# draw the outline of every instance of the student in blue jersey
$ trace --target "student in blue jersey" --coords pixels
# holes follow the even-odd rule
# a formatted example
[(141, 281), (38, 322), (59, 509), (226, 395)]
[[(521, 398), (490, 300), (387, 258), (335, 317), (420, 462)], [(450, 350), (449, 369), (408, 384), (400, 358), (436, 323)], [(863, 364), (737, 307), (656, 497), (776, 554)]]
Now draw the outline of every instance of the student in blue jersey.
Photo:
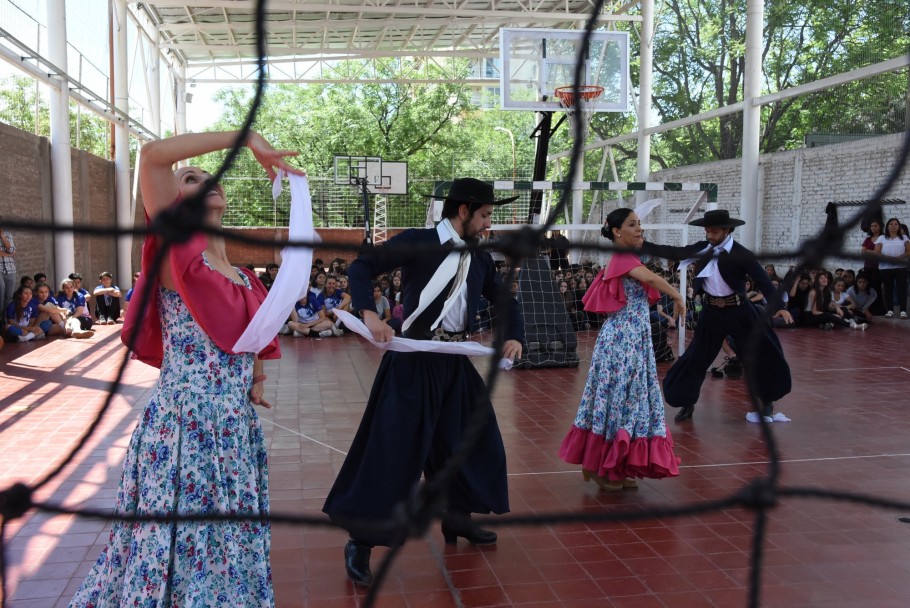
[(134, 292), (136, 284), (140, 276), (140, 271), (133, 272), (133, 286), (128, 290), (124, 296), (122, 304), (121, 316), (125, 321), (128, 308)]
[(74, 272), (69, 275), (69, 279), (73, 281), (76, 292), (83, 296), (85, 303), (85, 311), (89, 317), (93, 319), (94, 323), (94, 313), (91, 306), (95, 303), (92, 295), (83, 285), (82, 275)]
[(78, 338), (84, 338), (91, 337), (94, 333), (91, 329), (93, 325), (93, 321), (90, 315), (84, 296), (77, 291), (73, 280), (67, 279), (61, 283), (61, 290), (56, 297), (57, 302), (61, 308), (66, 308), (69, 312), (69, 318), (67, 322), (68, 327), (72, 336)]
[(45, 337), (44, 332), (38, 323), (39, 312), (37, 303), (34, 299), (32, 288), (25, 286), (21, 286), (14, 294), (12, 300), (6, 308), (4, 334), (6, 341), (26, 342), (35, 339), (41, 339)]
[(333, 275), (328, 275), (325, 282), (323, 307), (327, 318), (333, 323), (331, 330), (335, 336), (342, 336), (344, 331), (339, 328), (340, 320), (335, 313), (335, 310), (342, 310), (350, 313), (350, 303), (351, 299), (349, 295), (338, 288), (337, 283), (337, 278)]
[(68, 309), (60, 307), (54, 297), (52, 297), (50, 287), (45, 283), (40, 283), (35, 291), (35, 300), (37, 304), (39, 315), (38, 323), (45, 334), (49, 336), (69, 335), (66, 330), (65, 319)]
[(308, 291), (295, 305), (291, 313), (291, 318), (287, 324), (295, 337), (315, 336), (326, 337), (334, 335), (332, 321), (326, 317), (322, 304)]
[(316, 272), (311, 281), (311, 284), (309, 289), (310, 293), (310, 297), (313, 301), (313, 303), (323, 307), (324, 303), (324, 293), (327, 275), (327, 273), (321, 269)]

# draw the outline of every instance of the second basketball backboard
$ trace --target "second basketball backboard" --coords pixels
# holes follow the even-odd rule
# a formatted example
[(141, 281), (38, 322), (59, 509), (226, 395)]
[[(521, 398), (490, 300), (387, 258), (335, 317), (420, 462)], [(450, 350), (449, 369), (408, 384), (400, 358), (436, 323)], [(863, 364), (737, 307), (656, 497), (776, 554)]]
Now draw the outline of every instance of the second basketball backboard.
[(402, 195), (407, 194), (407, 162), (399, 162), (385, 161), (379, 157), (335, 155), (334, 162), (335, 183), (341, 185), (358, 185), (361, 180), (366, 180), (368, 191), (373, 194), (385, 194)]
[[(502, 108), (508, 110), (554, 111), (562, 109), (560, 101), (553, 93), (556, 88), (574, 84), (574, 73), (585, 31), (523, 28), (502, 28), (500, 32), (501, 74), (501, 92)], [(594, 112), (628, 111), (630, 106), (629, 81), (629, 34), (622, 32), (594, 32), (591, 36), (588, 49), (583, 61), (581, 84), (603, 87), (603, 93), (589, 103)]]

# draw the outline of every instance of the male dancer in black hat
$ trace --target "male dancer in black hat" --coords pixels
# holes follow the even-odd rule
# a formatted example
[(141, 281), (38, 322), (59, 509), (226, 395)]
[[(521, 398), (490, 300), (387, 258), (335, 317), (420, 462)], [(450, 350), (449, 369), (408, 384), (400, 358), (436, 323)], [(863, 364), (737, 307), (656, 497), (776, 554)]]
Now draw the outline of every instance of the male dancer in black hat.
[[(491, 402), (484, 397), (485, 385), (466, 355), (389, 352), (383, 356), (362, 420), (344, 464), (322, 509), (336, 521), (378, 522), (391, 519), (397, 506), (414, 494), (422, 472), (431, 482), (462, 442), (465, 431), (477, 409), (485, 412), (487, 422), (477, 443), (448, 486), (442, 530), (446, 543), (455, 543), (460, 536), (477, 545), (494, 544), (498, 538), (494, 532), (481, 529), (471, 522), (470, 513), (504, 513), (509, 511), (505, 453)], [(491, 184), (468, 178), (455, 180), (444, 202), (443, 219), (435, 229), (409, 229), (379, 247), (366, 251), (350, 266), (348, 274), (353, 303), (377, 341), (390, 341), (393, 330), (375, 314), (370, 288), (371, 278), (401, 266), (402, 272), (404, 321), (402, 327), (405, 338), (462, 341), (476, 313), (481, 294), (495, 303), (504, 286), (488, 252), (450, 251), (451, 247), (472, 241), (490, 227), (493, 206), (514, 201), (516, 197), (495, 201)], [(371, 527), (354, 529), (348, 526), (351, 537), (344, 550), (346, 573), (355, 584), (368, 585), (373, 581), (369, 561), (372, 546), (402, 542), (388, 530)], [(524, 336), (520, 308), (515, 298), (507, 298), (511, 306), (503, 357), (520, 358)], [(448, 245), (450, 249), (426, 250), (428, 246)], [(408, 245), (424, 247), (422, 251), (409, 250)]]
[[(791, 391), (791, 374), (780, 344), (769, 323), (764, 323), (755, 341), (750, 338), (760, 317), (745, 295), (745, 279), (748, 275), (769, 301), (776, 293), (765, 272), (752, 252), (733, 240), (734, 228), (746, 222), (736, 218), (731, 218), (727, 210), (712, 210), (689, 224), (705, 228), (705, 240), (683, 247), (664, 246), (645, 242), (641, 251), (646, 254), (676, 260), (695, 258), (696, 270), (695, 290), (703, 294), (704, 304), (692, 341), (686, 351), (668, 371), (663, 384), (665, 398), (668, 404), (681, 409), (674, 419), (678, 422), (691, 419), (707, 371), (717, 355), (726, 336), (731, 336), (741, 356), (749, 348), (755, 349), (754, 378), (752, 383), (761, 401), (761, 414), (767, 422), (789, 420), (782, 414), (773, 414), (773, 403)], [(750, 422), (759, 422), (759, 414), (751, 410), (746, 417)]]

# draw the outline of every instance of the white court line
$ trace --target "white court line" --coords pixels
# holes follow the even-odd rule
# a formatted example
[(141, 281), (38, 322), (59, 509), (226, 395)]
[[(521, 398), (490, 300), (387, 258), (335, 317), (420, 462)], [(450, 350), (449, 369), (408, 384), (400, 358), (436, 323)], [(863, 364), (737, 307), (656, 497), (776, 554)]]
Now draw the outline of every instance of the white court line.
[(271, 420), (260, 417), (261, 421), (267, 422), (277, 427), (306, 439), (334, 451), (346, 456), (348, 453), (308, 436), (281, 425)]
[(848, 371), (864, 371), (873, 370), (873, 371), (894, 369), (906, 371), (910, 371), (907, 367), (897, 366), (884, 366), (882, 367), (866, 367), (844, 368), (817, 369), (812, 371), (817, 372)]
[[(860, 456), (824, 457), (818, 458), (796, 459), (784, 460), (778, 461), (782, 464), (789, 463), (798, 463), (819, 462), (841, 460), (854, 460), (876, 458), (910, 457), (910, 453), (887, 454), (883, 454)], [(726, 463), (693, 465), (682, 465), (678, 468), (682, 468), (692, 469), (763, 465), (770, 464), (770, 461), (753, 461), (749, 462)], [(578, 469), (560, 471), (518, 473), (510, 473), (509, 477), (547, 475), (570, 474), (578, 474)]]
[[(910, 457), (910, 453), (884, 453), (880, 454), (855, 456), (843, 456), (780, 460), (779, 464), (820, 462), (844, 460), (854, 460), (878, 458), (889, 458)], [(700, 469), (743, 466), (768, 465), (771, 461), (758, 461), (724, 463), (693, 465), (681, 465), (679, 469)], [(260, 417), (261, 420), (310, 441), (346, 456), (348, 453), (267, 419)], [(567, 474), (577, 474), (577, 470), (566, 470), (564, 471), (550, 471), (519, 473), (508, 473), (508, 477), (537, 476)]]

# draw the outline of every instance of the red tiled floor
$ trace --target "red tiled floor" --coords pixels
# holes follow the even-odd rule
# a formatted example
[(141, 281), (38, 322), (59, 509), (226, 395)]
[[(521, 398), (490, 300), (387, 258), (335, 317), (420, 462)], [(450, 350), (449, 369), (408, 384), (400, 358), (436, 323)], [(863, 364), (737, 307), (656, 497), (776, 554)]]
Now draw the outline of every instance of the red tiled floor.
[[(742, 507), (684, 518), (496, 527), (501, 539), (495, 547), (445, 546), (437, 523), (424, 539), (409, 542), (393, 563), (377, 605), (389, 608), (424, 608), (472, 606), (722, 608), (747, 605), (754, 513)], [(706, 379), (693, 423), (670, 424), (683, 466), (678, 479), (642, 481), (640, 489), (614, 494), (601, 493), (557, 457), (557, 448), (572, 421), (586, 373), (594, 332), (579, 333), (581, 364), (577, 369), (516, 370), (499, 376), (493, 399), (508, 452), (512, 510), (515, 515), (555, 513), (611, 514), (654, 507), (667, 508), (723, 498), (767, 471), (767, 451), (759, 428), (742, 420), (747, 409), (743, 381)], [(797, 330), (779, 333), (794, 373), (794, 391), (778, 405), (794, 422), (772, 426), (783, 460), (781, 481), (788, 486), (826, 487), (910, 502), (910, 419), (905, 415), (910, 377), (910, 324), (883, 321), (867, 332)], [(848, 503), (784, 497), (768, 516), (761, 595), (763, 606), (904, 607), (910, 594), (910, 525), (897, 522), (900, 513)], [(268, 394), (276, 408), (260, 413), (270, 445), (270, 499), (275, 513), (318, 515), (362, 413), (380, 355), (351, 335), (339, 340), (282, 339), (284, 359), (267, 362)], [(96, 414), (122, 355), (117, 327), (101, 327), (94, 339), (7, 345), (0, 353), (0, 489), (19, 479), (32, 484), (52, 469)], [(106, 541), (109, 528), (106, 521), (33, 512), (7, 526), (9, 608), (64, 607)], [(113, 507), (123, 452), (157, 370), (130, 362), (122, 391), (84, 450), (38, 493), (36, 498), (108, 511)], [(271, 556), (277, 604), (282, 607), (361, 608), (367, 595), (346, 581), (342, 561), (345, 533), (329, 528), (299, 528), (274, 525)], [(374, 550), (374, 571), (388, 551)]]

